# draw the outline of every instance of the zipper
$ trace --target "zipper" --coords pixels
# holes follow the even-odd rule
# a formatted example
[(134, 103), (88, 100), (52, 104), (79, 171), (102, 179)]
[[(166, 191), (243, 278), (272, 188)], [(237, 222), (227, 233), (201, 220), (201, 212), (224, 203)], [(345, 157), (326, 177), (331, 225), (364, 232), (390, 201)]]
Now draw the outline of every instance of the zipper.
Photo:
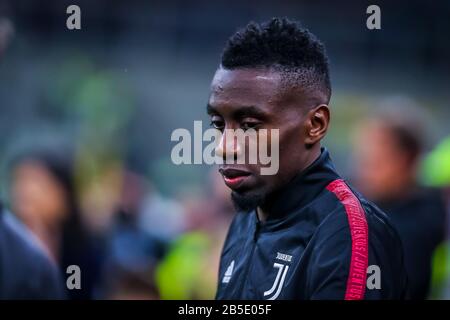
[(251, 252), (249, 258), (249, 263), (248, 263), (244, 273), (245, 280), (242, 285), (239, 291), (240, 295), (239, 299), (242, 299), (242, 293), (247, 284), (249, 279), (248, 274), (253, 264), (253, 257), (257, 242), (261, 227), (261, 222), (258, 220), (255, 225), (255, 230), (253, 235)]

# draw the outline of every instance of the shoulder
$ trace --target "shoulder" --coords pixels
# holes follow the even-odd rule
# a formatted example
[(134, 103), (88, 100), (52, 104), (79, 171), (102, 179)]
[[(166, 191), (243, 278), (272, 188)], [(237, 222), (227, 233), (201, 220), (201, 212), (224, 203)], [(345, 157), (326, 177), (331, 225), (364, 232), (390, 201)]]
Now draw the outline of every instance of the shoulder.
[(369, 240), (374, 236), (383, 238), (385, 242), (398, 242), (399, 238), (387, 215), (374, 204), (367, 200), (344, 180), (340, 179), (332, 181), (327, 187), (328, 196), (333, 198), (328, 205), (331, 209), (327, 216), (323, 220), (317, 231), (331, 235), (346, 237), (349, 241), (365, 237)]
[(0, 216), (0, 280), (1, 278), (0, 294), (7, 299), (29, 299), (52, 298), (59, 298), (63, 297), (61, 280), (56, 266), (49, 260), (45, 254), (33, 241), (33, 237), (29, 231), (18, 221), (8, 213), (3, 212)]
[(350, 186), (343, 180), (334, 180), (326, 189), (334, 196), (334, 200), (330, 200), (328, 205), (331, 209), (319, 226), (314, 236), (314, 247), (319, 247), (333, 254), (333, 252), (341, 252), (351, 264), (355, 261), (363, 261), (365, 265), (374, 263), (378, 264), (391, 265), (393, 270), (402, 271), (403, 259), (403, 251), (402, 244), (397, 232), (391, 223), (387, 215), (374, 204), (368, 201), (360, 194)]
[[(328, 196), (333, 195), (335, 200), (328, 199), (328, 206), (330, 210), (317, 229), (312, 242), (310, 262), (317, 280), (327, 274), (335, 274), (334, 280), (338, 280), (345, 284), (341, 292), (346, 299), (399, 298), (404, 296), (406, 281), (404, 277), (403, 251), (400, 239), (389, 221), (388, 217), (375, 205), (368, 201), (343, 180), (335, 180), (326, 188), (329, 192)], [(383, 272), (381, 290), (365, 290), (365, 282), (367, 278), (368, 267), (373, 265), (378, 266)]]

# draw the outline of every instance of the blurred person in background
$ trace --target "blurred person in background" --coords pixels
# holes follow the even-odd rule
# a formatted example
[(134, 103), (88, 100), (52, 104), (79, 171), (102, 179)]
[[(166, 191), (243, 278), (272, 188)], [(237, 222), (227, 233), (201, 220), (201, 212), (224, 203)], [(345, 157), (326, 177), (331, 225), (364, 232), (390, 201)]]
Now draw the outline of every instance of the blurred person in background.
[(21, 299), (63, 299), (66, 297), (61, 276), (57, 269), (56, 265), (52, 263), (41, 249), (37, 246), (31, 233), (27, 228), (10, 213), (8, 212), (0, 205), (0, 300)]
[(423, 187), (418, 180), (418, 172), (425, 141), (424, 114), (416, 107), (404, 99), (394, 99), (383, 103), (375, 114), (362, 121), (357, 127), (354, 133), (354, 157), (356, 166), (354, 170), (354, 182), (364, 195), (373, 201), (385, 211), (398, 231), (403, 244), (406, 270), (408, 275), (409, 285), (409, 295), (411, 299), (424, 299), (428, 297), (431, 277), (431, 266), (433, 254), (437, 246), (444, 240), (445, 228), (445, 206), (443, 200), (443, 195), (440, 189)]
[(164, 241), (171, 241), (180, 234), (183, 230), (185, 222), (184, 209), (179, 202), (164, 195), (160, 194), (159, 190), (153, 186), (148, 186), (147, 191), (143, 196), (140, 203), (136, 217), (137, 219), (136, 223), (147, 233), (159, 238)]
[(74, 183), (72, 175), (72, 165), (66, 154), (48, 149), (41, 149), (25, 153), (15, 158), (10, 167), (11, 178), (10, 183), (10, 201), (12, 210), (34, 234), (42, 248), (46, 251), (48, 255), (60, 268), (62, 273), (66, 275), (66, 268), (71, 265), (79, 265), (81, 272), (81, 289), (73, 289), (69, 291), (69, 297), (75, 299), (88, 299), (93, 298), (96, 280), (98, 276), (99, 266), (99, 255), (85, 229), (79, 213)]
[(220, 255), (227, 231), (233, 216), (234, 210), (230, 195), (230, 191), (223, 183), (221, 177), (216, 170), (212, 170), (208, 177), (208, 181), (201, 195), (185, 195), (182, 202), (184, 210), (185, 221), (183, 234), (179, 235), (172, 243), (169, 250), (156, 271), (156, 278), (162, 299), (214, 299), (218, 277), (217, 271), (219, 267)]
[(166, 252), (167, 239), (159, 234), (147, 229), (141, 222), (140, 217), (143, 213), (143, 209), (146, 200), (154, 190), (147, 179), (140, 174), (124, 167), (121, 176), (121, 184), (118, 205), (118, 210), (114, 213), (113, 225), (107, 255), (102, 274), (101, 294), (102, 298), (118, 300), (154, 300), (160, 297), (155, 278), (155, 270)]
[[(64, 288), (61, 276), (56, 267), (36, 244), (30, 231), (8, 211), (4, 209), (0, 202), (0, 299), (61, 299), (65, 298)], [(0, 62), (4, 52), (13, 33), (13, 27), (11, 22), (7, 19), (0, 16)]]

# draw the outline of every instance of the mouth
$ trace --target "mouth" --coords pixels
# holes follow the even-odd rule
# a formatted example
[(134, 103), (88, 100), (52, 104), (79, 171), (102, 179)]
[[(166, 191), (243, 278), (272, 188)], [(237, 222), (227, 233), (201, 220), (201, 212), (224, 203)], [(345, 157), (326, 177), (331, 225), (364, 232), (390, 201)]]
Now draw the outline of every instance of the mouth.
[(222, 175), (225, 183), (228, 187), (232, 189), (236, 189), (238, 188), (250, 177), (251, 173), (246, 171), (241, 170), (232, 168), (220, 168), (219, 171)]

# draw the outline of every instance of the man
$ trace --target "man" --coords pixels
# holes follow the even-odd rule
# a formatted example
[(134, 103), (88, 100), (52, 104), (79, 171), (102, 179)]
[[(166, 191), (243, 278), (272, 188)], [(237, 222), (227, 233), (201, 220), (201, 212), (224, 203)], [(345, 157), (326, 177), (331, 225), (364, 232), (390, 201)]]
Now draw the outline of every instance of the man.
[(432, 260), (434, 251), (445, 238), (446, 212), (443, 193), (440, 189), (421, 186), (417, 179), (417, 174), (423, 149), (424, 131), (422, 120), (424, 117), (418, 109), (411, 106), (401, 99), (394, 99), (385, 102), (377, 113), (360, 123), (355, 133), (354, 153), (356, 161), (355, 170), (355, 182), (358, 188), (371, 200), (376, 202), (387, 214), (398, 232), (404, 248), (405, 265), (409, 281), (409, 298), (414, 299), (424, 299), (428, 297), (430, 285)]
[[(397, 235), (382, 212), (349, 187), (336, 173), (327, 150), (321, 147), (320, 142), (327, 132), (330, 116), (329, 103), (331, 92), (327, 59), (323, 45), (311, 33), (289, 20), (276, 18), (261, 24), (251, 23), (230, 38), (224, 50), (221, 63), (212, 82), (208, 108), (212, 125), (221, 131), (231, 129), (279, 129), (279, 171), (274, 175), (260, 175), (261, 164), (230, 164), (227, 160), (219, 169), (225, 182), (232, 190), (232, 198), (239, 211), (231, 225), (222, 253), (219, 274), (217, 299), (399, 299), (405, 296), (406, 281), (402, 258), (402, 248)], [(226, 140), (223, 134), (215, 152), (224, 159), (232, 157), (238, 158), (247, 146)]]

